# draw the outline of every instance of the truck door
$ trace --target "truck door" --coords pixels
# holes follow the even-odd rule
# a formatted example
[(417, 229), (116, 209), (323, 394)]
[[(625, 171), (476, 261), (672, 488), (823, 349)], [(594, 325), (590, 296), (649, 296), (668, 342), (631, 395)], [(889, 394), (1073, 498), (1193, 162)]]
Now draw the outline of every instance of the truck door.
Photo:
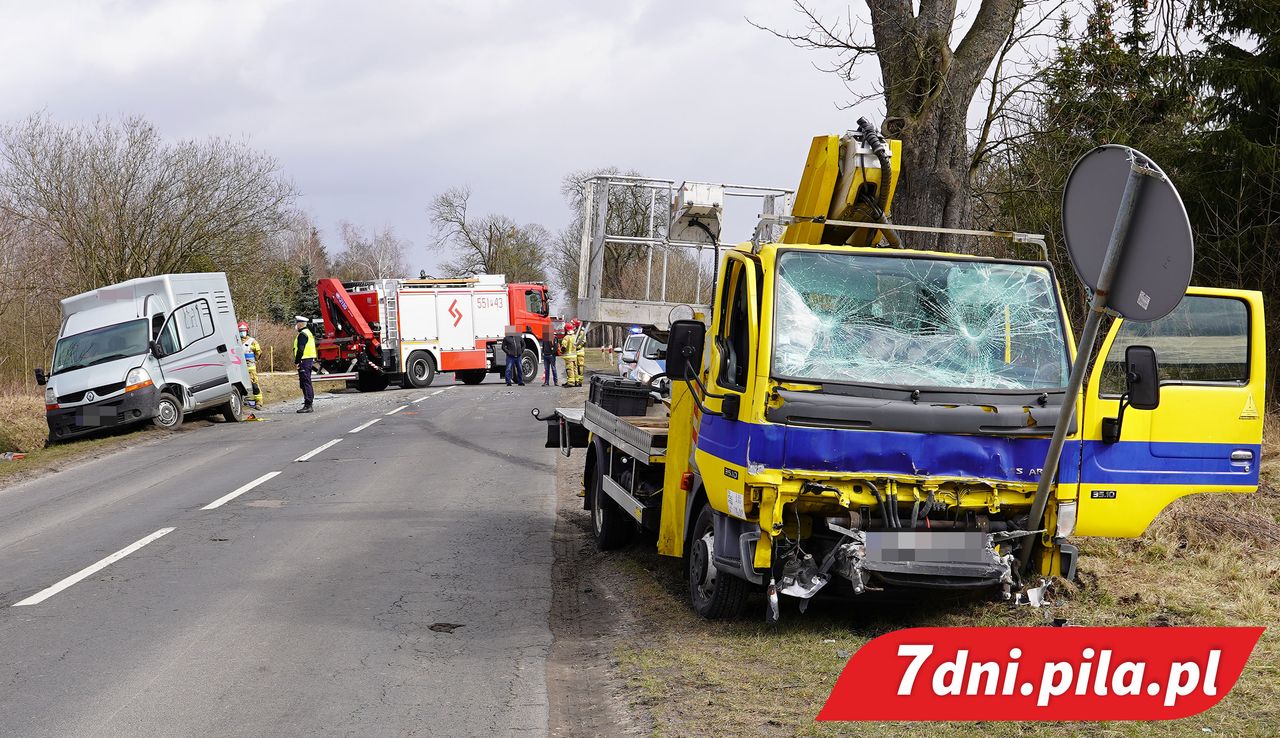
[(751, 402), (758, 342), (758, 291), (755, 265), (744, 255), (731, 252), (725, 264), (717, 294), (722, 296), (714, 311), (713, 323), (708, 338), (710, 362), (705, 380), (709, 395), (705, 403), (709, 409), (721, 412), (723, 416), (704, 415), (700, 421), (697, 443), (699, 469), (710, 501), (716, 509), (741, 511), (744, 476), (748, 465)]
[(177, 382), (185, 386), (196, 405), (225, 396), (228, 390), (231, 359), (230, 348), (216, 336), (213, 317), (208, 302), (202, 298), (181, 305), (170, 314), (159, 334), (157, 342), (164, 354), (159, 361), (166, 381)]
[[(1179, 496), (1204, 492), (1254, 492), (1259, 480), (1266, 368), (1263, 305), (1259, 292), (1192, 287), (1178, 308), (1167, 316), (1151, 323), (1117, 320), (1106, 337), (1085, 391), (1076, 535), (1132, 537), (1139, 536), (1162, 509)], [(1145, 345), (1154, 348), (1159, 365), (1160, 401), (1155, 411), (1126, 409), (1118, 441), (1103, 436), (1105, 418), (1116, 418), (1125, 384), (1124, 355), (1129, 345)]]

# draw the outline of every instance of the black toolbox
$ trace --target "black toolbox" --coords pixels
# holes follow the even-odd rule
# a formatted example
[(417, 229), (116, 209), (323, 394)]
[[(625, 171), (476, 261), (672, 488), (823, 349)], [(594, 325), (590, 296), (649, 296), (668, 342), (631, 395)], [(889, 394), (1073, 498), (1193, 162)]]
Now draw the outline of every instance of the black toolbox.
[(590, 378), (589, 401), (618, 416), (646, 416), (650, 389), (649, 385), (620, 377), (613, 377), (596, 374)]

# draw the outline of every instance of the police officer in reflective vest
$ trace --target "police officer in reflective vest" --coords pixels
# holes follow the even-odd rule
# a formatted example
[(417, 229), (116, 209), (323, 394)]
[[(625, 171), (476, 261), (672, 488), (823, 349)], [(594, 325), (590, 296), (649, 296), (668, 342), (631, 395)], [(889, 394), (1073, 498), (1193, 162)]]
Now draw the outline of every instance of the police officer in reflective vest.
[(314, 394), (311, 377), (314, 361), (317, 356), (316, 343), (313, 335), (307, 327), (309, 320), (302, 316), (295, 316), (295, 325), (297, 332), (294, 344), (294, 363), (298, 370), (299, 382), (303, 394), (304, 404), (296, 413), (313, 413), (313, 404)]

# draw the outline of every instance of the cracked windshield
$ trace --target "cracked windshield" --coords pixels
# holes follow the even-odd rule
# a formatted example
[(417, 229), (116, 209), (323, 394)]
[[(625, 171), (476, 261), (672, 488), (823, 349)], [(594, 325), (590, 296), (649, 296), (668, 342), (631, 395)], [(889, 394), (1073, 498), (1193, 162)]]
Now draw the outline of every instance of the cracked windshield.
[(1048, 269), (1026, 265), (789, 251), (780, 257), (776, 293), (774, 374), (787, 378), (841, 382), (994, 390), (1032, 390), (1064, 388), (1069, 370), (1058, 309)]

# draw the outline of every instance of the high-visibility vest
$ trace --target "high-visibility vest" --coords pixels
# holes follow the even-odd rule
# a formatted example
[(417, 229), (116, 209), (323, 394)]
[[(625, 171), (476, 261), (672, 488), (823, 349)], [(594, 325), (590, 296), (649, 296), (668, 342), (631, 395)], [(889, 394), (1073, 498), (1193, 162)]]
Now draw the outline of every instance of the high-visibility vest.
[(575, 353), (580, 357), (585, 357), (586, 339), (585, 334), (580, 331), (574, 334), (574, 341)]
[(306, 346), (303, 348), (301, 359), (313, 359), (317, 358), (316, 342), (310, 330), (306, 328), (298, 332), (293, 345), (295, 358), (297, 356), (300, 337), (305, 334), (308, 339)]

